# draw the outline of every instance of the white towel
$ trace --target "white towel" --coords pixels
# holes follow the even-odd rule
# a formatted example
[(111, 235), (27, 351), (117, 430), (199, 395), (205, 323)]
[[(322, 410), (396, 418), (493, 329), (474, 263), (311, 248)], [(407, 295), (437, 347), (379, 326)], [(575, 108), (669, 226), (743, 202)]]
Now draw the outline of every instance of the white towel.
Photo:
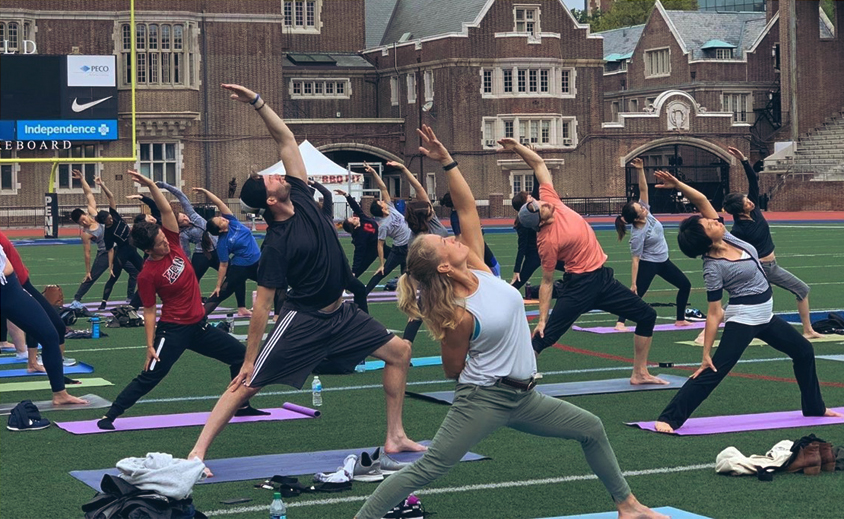
[(789, 440), (784, 440), (779, 442), (763, 456), (758, 455), (744, 456), (739, 450), (732, 446), (725, 449), (718, 454), (716, 458), (716, 472), (737, 476), (740, 475), (753, 475), (757, 473), (759, 469), (776, 468), (782, 467), (792, 455), (791, 449), (793, 442)]
[(148, 453), (146, 458), (137, 458), (133, 457), (125, 458), (117, 462), (116, 466), (121, 472), (120, 477), (135, 486), (141, 489), (155, 492), (172, 499), (178, 500), (185, 499), (190, 496), (194, 485), (205, 478), (205, 466), (203, 462), (196, 458), (189, 460), (177, 458), (165, 453)]

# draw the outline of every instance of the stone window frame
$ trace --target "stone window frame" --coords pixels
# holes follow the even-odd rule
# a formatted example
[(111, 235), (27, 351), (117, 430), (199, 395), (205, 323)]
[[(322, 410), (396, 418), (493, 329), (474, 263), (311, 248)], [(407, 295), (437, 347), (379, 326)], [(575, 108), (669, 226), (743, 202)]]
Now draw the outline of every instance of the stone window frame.
[[(201, 84), (200, 68), (202, 59), (199, 47), (199, 39), (200, 29), (198, 23), (186, 20), (178, 20), (168, 15), (157, 16), (151, 12), (149, 16), (137, 17), (135, 31), (130, 26), (130, 20), (121, 18), (115, 22), (115, 52), (118, 64), (117, 85), (119, 90), (131, 90), (131, 70), (129, 61), (131, 54), (131, 38), (135, 38), (138, 62), (143, 55), (145, 71), (149, 74), (138, 74), (136, 88), (147, 90), (198, 90)], [(174, 79), (176, 68), (176, 55), (182, 56), (181, 79), (178, 83)], [(182, 27), (182, 49), (176, 49), (176, 27)], [(144, 46), (140, 47), (138, 39), (140, 35), (138, 29), (140, 25), (144, 27)], [(155, 27), (157, 36), (154, 45), (150, 36), (151, 27)], [(169, 42), (165, 49), (164, 41), (165, 26), (167, 29)], [(154, 68), (150, 68), (153, 56), (156, 57)], [(166, 55), (168, 63), (166, 74), (164, 60)], [(153, 71), (156, 76), (156, 81), (152, 83)]]
[[(67, 150), (58, 150), (54, 155), (59, 161), (54, 184), (55, 192), (59, 194), (84, 194), (82, 187), (73, 187), (72, 171), (77, 169), (82, 170), (93, 193), (101, 193), (101, 188), (95, 184), (94, 179), (102, 175), (103, 167), (103, 163), (95, 160), (89, 163), (80, 163), (76, 162), (64, 163), (60, 162), (61, 154)], [(79, 157), (67, 157), (70, 158), (89, 158), (94, 159), (101, 158), (103, 146), (101, 144), (86, 142), (73, 142), (69, 151), (72, 155), (74, 147), (83, 149), (83, 155)], [(94, 155), (90, 157), (84, 154), (85, 147), (93, 145), (94, 151)], [(67, 185), (70, 187), (62, 187), (63, 176), (67, 176)]]
[[(671, 73), (671, 47), (661, 47), (659, 48), (653, 48), (644, 51), (643, 56), (645, 68), (644, 69), (645, 78), (648, 79), (653, 78), (670, 77)], [(665, 52), (667, 53), (665, 61), (666, 66), (666, 70), (655, 73), (653, 71), (651, 65), (650, 55)]]

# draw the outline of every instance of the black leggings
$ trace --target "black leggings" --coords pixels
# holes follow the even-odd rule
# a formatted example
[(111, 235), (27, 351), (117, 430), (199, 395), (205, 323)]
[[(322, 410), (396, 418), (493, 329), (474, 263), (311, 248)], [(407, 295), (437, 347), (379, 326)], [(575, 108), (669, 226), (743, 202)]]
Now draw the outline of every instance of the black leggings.
[[(683, 321), (685, 318), (685, 309), (689, 298), (691, 287), (691, 283), (685, 274), (675, 265), (669, 260), (659, 263), (640, 260), (636, 280), (634, 280), (638, 295), (643, 298), (650, 286), (655, 276), (659, 276), (672, 285), (678, 288), (678, 292), (676, 298), (676, 321)], [(625, 319), (619, 316), (618, 323), (624, 323)]]
[(110, 276), (105, 285), (103, 295), (103, 301), (108, 301), (114, 286), (121, 275), (122, 271), (126, 270), (130, 277), (127, 283), (127, 299), (134, 308), (139, 308), (141, 304), (139, 295), (135, 293), (137, 278), (143, 266), (143, 260), (134, 247), (127, 245), (116, 246), (113, 267), (113, 276)]
[(7, 283), (0, 286), (0, 312), (4, 317), (30, 335), (42, 346), (42, 359), (53, 392), (63, 391), (65, 388), (59, 335), (49, 316), (35, 298), (23, 289), (15, 273), (7, 276)]
[[(541, 259), (538, 252), (531, 252), (526, 254), (521, 266), (521, 269), (518, 271), (520, 279), (511, 285), (515, 288), (519, 289), (526, 284), (534, 273), (541, 265)], [(558, 260), (555, 270), (565, 272), (565, 263)]]
[(374, 275), (366, 286), (367, 295), (376, 287), (379, 282), (392, 272), (396, 267), (400, 266), (402, 275), (406, 268), (406, 260), (408, 249), (408, 245), (398, 246), (394, 245), (391, 249), (390, 253), (386, 258), (383, 274), (378, 274)]
[(349, 275), (345, 289), (354, 295), (354, 302), (360, 309), (368, 314), (367, 292), (364, 284), (356, 277)]
[(233, 294), (238, 286), (244, 287), (247, 279), (257, 281), (258, 261), (253, 264), (248, 266), (239, 266), (229, 264), (224, 281), (221, 287), (219, 294), (208, 298), (205, 304), (205, 310), (207, 316), (222, 302)]
[[(219, 270), (220, 261), (216, 251), (210, 253), (210, 258), (207, 257), (204, 252), (195, 252), (191, 255), (191, 263), (199, 282), (210, 267), (216, 271)], [(245, 298), (245, 283), (235, 286), (234, 293), (236, 299), (238, 308), (246, 307)]]
[[(23, 284), (22, 288), (31, 295), (44, 311), (57, 333), (60, 345), (64, 343), (67, 329), (58, 312), (32, 284), (30, 278)], [(39, 343), (37, 339), (34, 335), (26, 334), (26, 343), (28, 348), (37, 348)]]
[(677, 430), (728, 374), (738, 361), (746, 348), (755, 337), (763, 340), (775, 349), (788, 355), (793, 360), (793, 369), (801, 394), (801, 405), (804, 416), (822, 416), (826, 409), (821, 393), (815, 367), (815, 359), (812, 344), (799, 333), (793, 326), (775, 315), (769, 323), (753, 326), (730, 322), (726, 323), (718, 348), (712, 358), (712, 362), (718, 372), (708, 369), (695, 378), (688, 380), (674, 397), (659, 417), (659, 421), (665, 422)]

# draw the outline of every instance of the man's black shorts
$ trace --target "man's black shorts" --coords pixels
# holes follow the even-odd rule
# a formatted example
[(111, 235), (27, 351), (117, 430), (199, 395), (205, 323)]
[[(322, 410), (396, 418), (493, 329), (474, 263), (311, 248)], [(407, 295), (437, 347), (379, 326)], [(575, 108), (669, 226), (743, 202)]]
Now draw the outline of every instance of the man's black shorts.
[(274, 329), (267, 338), (255, 364), (255, 370), (249, 384), (253, 387), (262, 387), (269, 384), (284, 384), (300, 388), (311, 373), (343, 374), (352, 372), (357, 364), (392, 339), (394, 335), (381, 324), (351, 303), (345, 302), (335, 312), (325, 313), (314, 311), (299, 311), (285, 304)]

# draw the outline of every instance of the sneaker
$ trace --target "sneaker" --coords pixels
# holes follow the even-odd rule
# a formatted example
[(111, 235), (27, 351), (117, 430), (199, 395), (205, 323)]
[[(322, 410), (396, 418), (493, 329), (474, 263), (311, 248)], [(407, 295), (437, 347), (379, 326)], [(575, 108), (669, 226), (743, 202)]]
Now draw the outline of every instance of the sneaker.
[(107, 303), (104, 299), (100, 304), (98, 308), (98, 310), (100, 310), (101, 311), (106, 309)]
[[(360, 456), (356, 458), (352, 473), (351, 472), (353, 481), (372, 482), (382, 481), (385, 478), (381, 468), (380, 460), (373, 460), (367, 452), (362, 452)], [(348, 461), (350, 457), (345, 458)]]
[(39, 430), (44, 429), (50, 426), (50, 421), (44, 418), (42, 418), (36, 406), (31, 401), (27, 400), (18, 404), (12, 411), (8, 419), (7, 428), (12, 431)]
[(68, 367), (73, 366), (77, 364), (77, 360), (73, 358), (63, 357), (62, 359), (62, 363), (64, 367)]
[(706, 320), (706, 315), (702, 313), (699, 309), (694, 308), (690, 308), (685, 310), (684, 316), (686, 321), (695, 322), (701, 322)]
[(380, 447), (378, 447), (371, 456), (372, 462), (380, 462), (381, 471), (383, 475), (389, 475), (399, 471), (400, 470), (405, 467), (411, 465), (411, 462), (399, 462), (390, 457), (387, 453), (380, 451)]
[(16, 352), (15, 357), (16, 360), (27, 360), (28, 358), (28, 354), (27, 352), (19, 353)]
[(385, 515), (383, 519), (422, 519), (425, 517), (425, 513), (419, 500), (415, 495), (411, 494), (408, 498), (404, 500)]

